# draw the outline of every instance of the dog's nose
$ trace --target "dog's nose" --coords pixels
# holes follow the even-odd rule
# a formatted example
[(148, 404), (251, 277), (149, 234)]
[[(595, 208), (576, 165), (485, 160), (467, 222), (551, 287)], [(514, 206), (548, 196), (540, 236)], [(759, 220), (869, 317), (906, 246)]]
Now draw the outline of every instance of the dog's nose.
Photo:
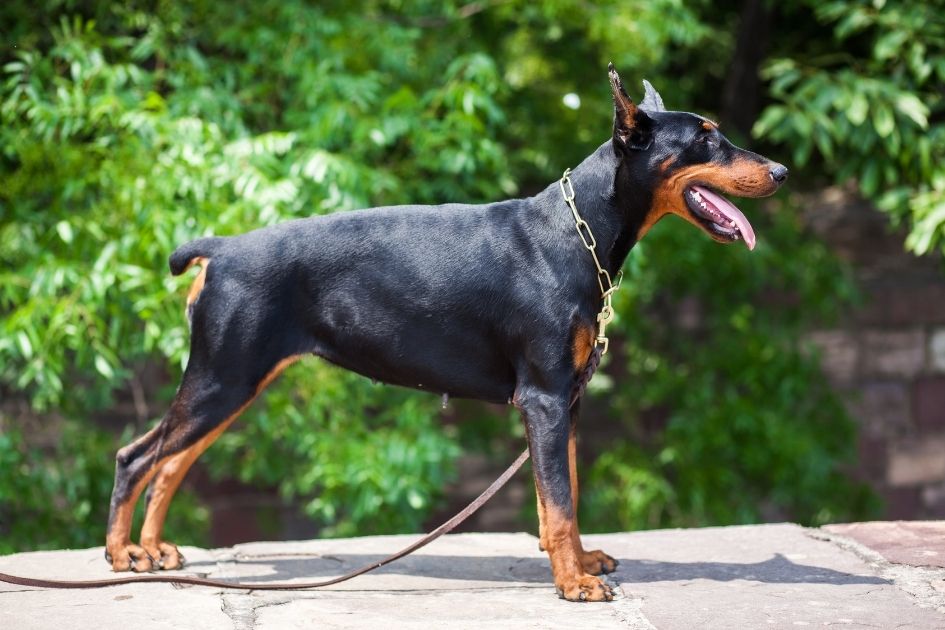
[(788, 169), (784, 165), (776, 164), (770, 168), (769, 173), (772, 179), (779, 184), (783, 183), (787, 179), (788, 175)]

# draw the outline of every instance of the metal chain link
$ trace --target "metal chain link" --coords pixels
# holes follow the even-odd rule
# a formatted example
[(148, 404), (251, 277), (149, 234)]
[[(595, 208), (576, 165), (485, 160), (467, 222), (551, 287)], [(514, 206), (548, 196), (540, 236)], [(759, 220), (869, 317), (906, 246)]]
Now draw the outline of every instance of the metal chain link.
[(567, 168), (558, 182), (564, 199), (570, 208), (575, 222), (575, 228), (585, 247), (590, 253), (597, 270), (597, 280), (600, 288), (602, 299), (602, 307), (597, 316), (598, 334), (595, 340), (595, 345), (602, 347), (601, 354), (605, 354), (608, 349), (609, 341), (606, 335), (606, 328), (613, 320), (615, 314), (612, 305), (612, 296), (619, 288), (624, 274), (620, 270), (616, 275), (616, 283), (612, 282), (609, 272), (603, 268), (599, 260), (596, 250), (597, 243), (589, 225), (581, 216), (575, 204), (575, 192), (570, 177), (570, 168)]

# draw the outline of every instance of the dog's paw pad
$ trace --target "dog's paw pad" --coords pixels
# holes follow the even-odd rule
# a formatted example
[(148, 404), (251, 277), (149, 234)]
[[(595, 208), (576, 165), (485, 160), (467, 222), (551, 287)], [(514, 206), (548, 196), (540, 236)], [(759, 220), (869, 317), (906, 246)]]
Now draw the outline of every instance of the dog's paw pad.
[(574, 578), (565, 580), (556, 585), (556, 590), (560, 598), (570, 601), (580, 602), (603, 601), (612, 601), (614, 597), (611, 587), (604, 583), (597, 577), (585, 574)]

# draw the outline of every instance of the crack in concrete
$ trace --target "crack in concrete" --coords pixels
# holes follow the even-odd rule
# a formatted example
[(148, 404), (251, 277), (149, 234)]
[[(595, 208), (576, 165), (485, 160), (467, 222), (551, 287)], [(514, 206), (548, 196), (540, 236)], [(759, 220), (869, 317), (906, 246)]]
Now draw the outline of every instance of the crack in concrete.
[(617, 621), (631, 630), (657, 630), (646, 617), (642, 610), (645, 600), (639, 597), (634, 597), (625, 591), (619, 582), (610, 575), (604, 575), (602, 580), (610, 586), (616, 595), (613, 601), (607, 604)]
[(242, 595), (222, 594), (221, 610), (232, 620), (234, 630), (254, 630), (257, 618), (256, 611), (256, 606), (253, 604), (252, 597), (248, 595)]
[[(253, 596), (249, 593), (236, 593), (225, 591), (219, 591), (221, 611), (228, 616), (233, 624), (233, 630), (255, 630), (257, 618)], [(225, 577), (227, 565), (235, 564), (234, 558), (235, 554), (233, 548), (224, 548), (211, 551), (211, 555), (214, 559), (216, 570), (207, 572), (207, 577), (214, 573), (213, 578)]]

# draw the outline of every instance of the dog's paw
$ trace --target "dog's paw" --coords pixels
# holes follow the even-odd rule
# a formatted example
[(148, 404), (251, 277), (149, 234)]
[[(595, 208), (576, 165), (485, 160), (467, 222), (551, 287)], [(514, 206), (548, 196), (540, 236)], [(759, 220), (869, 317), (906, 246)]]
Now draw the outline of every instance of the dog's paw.
[(184, 557), (179, 551), (176, 545), (165, 542), (147, 543), (142, 540), (142, 546), (147, 553), (153, 560), (154, 568), (164, 570), (173, 570), (183, 568), (185, 561)]
[(136, 572), (150, 572), (154, 567), (152, 558), (145, 549), (137, 545), (130, 543), (106, 549), (105, 558), (112, 566), (112, 570), (116, 572), (121, 572), (130, 570)]
[(559, 598), (577, 602), (594, 601), (612, 601), (614, 597), (612, 589), (595, 576), (584, 574), (556, 583), (556, 588)]
[(584, 551), (580, 559), (583, 570), (588, 574), (595, 575), (608, 574), (614, 572), (619, 564), (617, 560), (600, 550)]

